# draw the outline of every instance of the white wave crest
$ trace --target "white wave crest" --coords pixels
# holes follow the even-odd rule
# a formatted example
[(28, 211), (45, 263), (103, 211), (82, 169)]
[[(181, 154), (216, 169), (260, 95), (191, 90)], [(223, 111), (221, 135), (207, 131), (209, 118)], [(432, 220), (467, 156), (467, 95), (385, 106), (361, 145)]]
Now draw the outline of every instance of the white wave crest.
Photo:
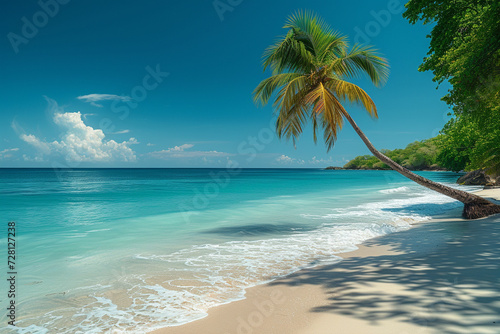
[(403, 186), (401, 187), (388, 189), (380, 190), (379, 192), (384, 194), (388, 194), (395, 193), (405, 192), (409, 191), (409, 188), (405, 186)]

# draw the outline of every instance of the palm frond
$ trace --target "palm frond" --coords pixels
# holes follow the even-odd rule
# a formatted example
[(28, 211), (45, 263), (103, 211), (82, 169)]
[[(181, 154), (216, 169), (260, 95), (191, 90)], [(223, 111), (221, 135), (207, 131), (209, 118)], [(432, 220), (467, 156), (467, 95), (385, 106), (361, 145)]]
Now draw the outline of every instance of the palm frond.
[(296, 104), (298, 100), (303, 98), (304, 94), (308, 91), (309, 88), (306, 76), (301, 75), (296, 77), (289, 81), (286, 85), (282, 86), (281, 90), (278, 93), (273, 106), (278, 112), (287, 111), (292, 110), (292, 107)]
[(254, 102), (259, 103), (262, 105), (266, 105), (269, 101), (269, 100), (278, 88), (285, 86), (292, 82), (297, 78), (304, 76), (299, 73), (280, 73), (263, 80), (255, 89), (253, 93), (254, 97)]
[[(308, 106), (304, 102), (304, 98), (297, 98), (298, 95), (294, 97), (295, 102), (289, 110), (284, 109), (280, 110), (277, 120), (276, 125), (277, 134), (279, 138), (285, 137), (288, 141), (291, 137), (292, 138), (295, 146), (295, 142), (303, 131), (303, 125), (307, 123), (308, 110)], [(306, 93), (302, 93), (302, 95)]]
[(319, 115), (316, 113), (312, 111), (311, 110), (310, 117), (312, 120), (313, 136), (313, 140), (315, 144), (317, 143), (317, 139), (318, 121)]
[(305, 103), (312, 106), (312, 113), (321, 116), (322, 124), (324, 128), (324, 138), (329, 151), (333, 146), (337, 137), (337, 134), (341, 129), (343, 125), (343, 112), (345, 111), (333, 93), (329, 90), (321, 83), (305, 97)]
[(337, 53), (346, 47), (346, 37), (333, 30), (323, 19), (311, 12), (307, 11), (299, 11), (289, 17), (284, 27), (286, 29), (292, 29), (300, 31), (304, 33), (301, 37), (308, 44), (312, 46), (311, 53), (315, 56), (316, 60), (320, 60), (324, 59), (327, 52), (332, 52)]
[(389, 68), (387, 60), (379, 55), (376, 50), (370, 47), (366, 47), (355, 45), (351, 50), (330, 61), (329, 70), (339, 76), (346, 78), (358, 78), (364, 75), (368, 75), (374, 85), (378, 87), (382, 86), (387, 80), (389, 73)]
[(362, 89), (358, 86), (352, 83), (342, 80), (331, 80), (327, 82), (326, 81), (325, 86), (337, 96), (340, 101), (358, 104), (362, 105), (372, 117), (377, 118), (378, 116), (377, 109), (374, 102), (368, 94)]
[(377, 87), (386, 82), (389, 71), (387, 61), (372, 48), (356, 45), (349, 50), (346, 37), (332, 30), (321, 18), (310, 12), (299, 11), (289, 17), (284, 27), (289, 32), (265, 50), (263, 57), (263, 66), (265, 71), (269, 67), (272, 71), (272, 76), (262, 81), (253, 92), (255, 102), (266, 105), (274, 95), (273, 110), (279, 115), (275, 125), (279, 138), (293, 139), (294, 144), (310, 118), (312, 122), (313, 138), (317, 142), (317, 131), (321, 126), (324, 131), (323, 136), (328, 149), (332, 148), (344, 123), (344, 117), (348, 115), (342, 103), (357, 103), (363, 106), (372, 117), (377, 117), (377, 110), (373, 101), (364, 90), (346, 80), (367, 75)]
[(338, 120), (334, 124), (327, 118), (323, 118), (324, 136), (325, 143), (327, 147), (327, 152), (332, 149), (336, 141), (337, 137), (337, 133), (342, 129), (344, 120), (344, 115), (348, 113), (344, 108), (342, 104), (335, 97), (332, 101), (333, 102), (335, 111), (336, 111)]
[(311, 52), (311, 47), (306, 44), (303, 40), (299, 41), (298, 36), (304, 35), (299, 31), (292, 30), (288, 31), (288, 34), (266, 49), (263, 56), (263, 64), (264, 72), (268, 67), (272, 68), (273, 74), (283, 73), (284, 71), (307, 73), (314, 69), (313, 60), (313, 56)]

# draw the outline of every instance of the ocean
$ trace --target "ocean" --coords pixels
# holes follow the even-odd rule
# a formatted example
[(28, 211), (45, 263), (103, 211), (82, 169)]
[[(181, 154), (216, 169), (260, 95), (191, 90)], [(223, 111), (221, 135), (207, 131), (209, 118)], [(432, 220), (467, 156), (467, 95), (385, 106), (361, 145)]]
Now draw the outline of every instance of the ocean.
[[(459, 207), (461, 203), (426, 189), (392, 171), (362, 171), (306, 169), (85, 169), (65, 170), (43, 169), (0, 169), (0, 214), (4, 222), (0, 249), (7, 251), (7, 222), (16, 222), (16, 327), (7, 326), (7, 281), (3, 279), (0, 287), (2, 312), (0, 333), (142, 333), (163, 327), (183, 324), (204, 317), (209, 308), (243, 298), (246, 288), (267, 282), (303, 268), (341, 261), (341, 253), (355, 250), (357, 245), (370, 238), (407, 229), (415, 222), (428, 220), (434, 215)], [(449, 172), (418, 172), (429, 179), (470, 191), (480, 188), (459, 186), (454, 183), (460, 174)], [(8, 271), (5, 260), (3, 275)]]

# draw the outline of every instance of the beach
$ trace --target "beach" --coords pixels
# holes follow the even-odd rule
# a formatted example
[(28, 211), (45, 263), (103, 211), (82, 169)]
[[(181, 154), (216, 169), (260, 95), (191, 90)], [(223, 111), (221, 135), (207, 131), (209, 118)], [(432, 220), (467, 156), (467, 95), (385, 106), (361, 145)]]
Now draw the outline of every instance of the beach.
[[(317, 333), (324, 322), (329, 330), (332, 322), (347, 327), (378, 323), (384, 331), (387, 321), (413, 326), (436, 310), (433, 296), (427, 296), (430, 306), (417, 298), (425, 288), (423, 280), (413, 287), (413, 267), (424, 271), (433, 266), (425, 261), (413, 264), (408, 254), (428, 254), (465, 233), (470, 233), (470, 240), (495, 233), (495, 227), (482, 226), (490, 220), (463, 222), (453, 218), (460, 217), (461, 203), (420, 186), (391, 171), (329, 171), (317, 169), (245, 169), (227, 179), (225, 184), (216, 182), (214, 175), (223, 180), (223, 169), (86, 169), (57, 171), (46, 169), (19, 170), (11, 169), (0, 174), (0, 201), (5, 202), (2, 215), (12, 218), (21, 234), (18, 252), (22, 258), (23, 275), (16, 277), (22, 292), (17, 300), (20, 316), (15, 328), (0, 328), (7, 333), (142, 333), (159, 331), (178, 333)], [(459, 174), (448, 172), (418, 172), (435, 181), (468, 191), (478, 191), (481, 187), (456, 185)], [(446, 289), (447, 284), (463, 284), (463, 276), (429, 275), (428, 286)], [(404, 312), (398, 303), (407, 303), (416, 309)], [(470, 247), (472, 258), (486, 250)], [(219, 194), (203, 191), (219, 186)], [(448, 273), (454, 271), (439, 265), (438, 270)], [(378, 280), (387, 271), (396, 275)], [(430, 222), (441, 217), (445, 222)], [(463, 268), (475, 268), (468, 262)]]
[[(416, 333), (500, 333), (500, 277), (499, 273), (500, 253), (500, 215), (469, 221), (461, 219), (461, 210), (456, 208), (440, 215), (434, 216), (433, 220), (415, 224), (411, 229), (382, 236), (364, 242), (356, 251), (340, 254), (343, 259), (340, 263), (305, 269), (267, 284), (247, 289), (245, 299), (210, 309), (206, 318), (181, 326), (165, 328), (152, 332), (158, 334), (192, 334), (197, 333), (216, 334), (254, 334), (291, 333), (302, 334), (357, 333), (411, 334)], [(481, 196), (500, 201), (500, 188), (480, 191)]]

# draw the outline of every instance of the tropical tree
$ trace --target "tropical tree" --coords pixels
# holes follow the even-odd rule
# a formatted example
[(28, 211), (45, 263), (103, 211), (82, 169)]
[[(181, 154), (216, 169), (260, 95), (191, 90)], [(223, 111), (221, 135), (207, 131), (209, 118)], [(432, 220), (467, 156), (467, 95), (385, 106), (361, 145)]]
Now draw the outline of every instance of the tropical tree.
[(279, 138), (291, 139), (295, 142), (310, 119), (312, 124), (313, 138), (316, 143), (318, 129), (322, 129), (328, 152), (333, 146), (345, 120), (349, 122), (373, 155), (396, 171), (419, 184), (460, 201), (464, 204), (463, 217), (473, 219), (500, 212), (500, 206), (492, 203), (481, 197), (434, 182), (414, 173), (398, 164), (377, 150), (357, 125), (344, 106), (347, 102), (361, 105), (374, 118), (378, 117), (376, 105), (368, 94), (358, 86), (348, 81), (366, 74), (375, 86), (383, 86), (388, 76), (388, 62), (371, 47), (356, 45), (349, 47), (346, 37), (334, 31), (318, 16), (307, 12), (299, 12), (289, 17), (284, 27), (288, 32), (273, 45), (267, 48), (263, 56), (264, 71), (270, 67), (272, 75), (260, 83), (254, 91), (254, 100), (264, 106), (274, 97), (273, 108), (277, 114), (276, 129)]
[(418, 70), (423, 71), (431, 71), (434, 75), (434, 81), (439, 84), (445, 81), (452, 86), (442, 99), (453, 109), (454, 117), (444, 128), (442, 132), (446, 135), (441, 143), (444, 161), (451, 164), (452, 168), (481, 169), (492, 175), (500, 175), (500, 122), (500, 0), (410, 0), (405, 4), (406, 10), (403, 15), (412, 25), (420, 21), (424, 24), (432, 24), (432, 32), (427, 36), (430, 40), (429, 50)]

